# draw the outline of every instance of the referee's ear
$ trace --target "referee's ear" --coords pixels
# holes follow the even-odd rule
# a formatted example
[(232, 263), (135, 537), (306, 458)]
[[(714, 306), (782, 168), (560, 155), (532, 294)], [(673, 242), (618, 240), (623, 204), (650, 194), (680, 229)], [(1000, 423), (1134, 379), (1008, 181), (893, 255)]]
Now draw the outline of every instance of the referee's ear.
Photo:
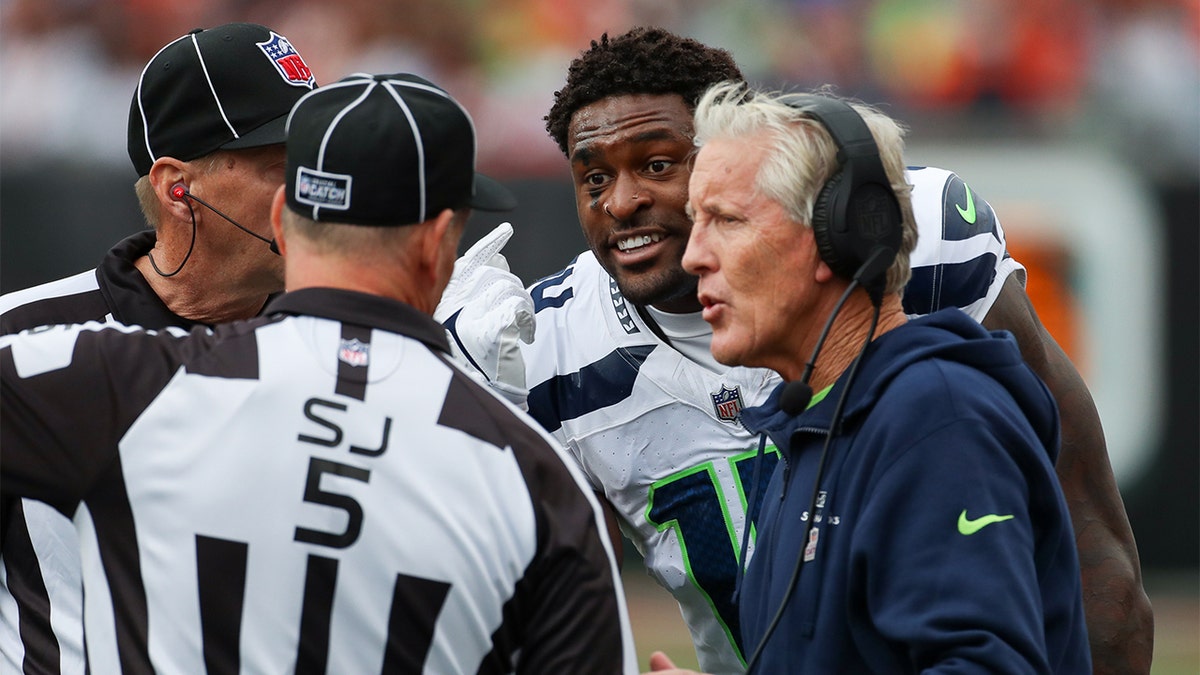
[(421, 306), (417, 308), (431, 314), (439, 301), (452, 273), (459, 243), (464, 227), (455, 225), (454, 210), (444, 209), (436, 217), (410, 227), (417, 228), (410, 241), (417, 264), (413, 280), (420, 285), (420, 289), (413, 289), (424, 295), (427, 291), (428, 297), (422, 297), (422, 301), (429, 301), (428, 306)]
[(282, 212), (285, 207), (286, 201), (285, 195), (286, 185), (280, 185), (277, 190), (272, 202), (270, 214), (270, 220), (274, 245), (279, 254), (286, 258), (286, 244), (282, 222)]
[[(190, 224), (191, 210), (189, 210), (187, 200), (174, 197), (171, 191), (174, 185), (183, 184), (187, 188), (193, 185), (196, 174), (191, 164), (172, 157), (160, 157), (152, 165), (146, 176), (159, 203), (159, 213), (175, 220)], [(161, 222), (162, 216), (157, 219)], [(154, 229), (159, 229), (156, 224)]]

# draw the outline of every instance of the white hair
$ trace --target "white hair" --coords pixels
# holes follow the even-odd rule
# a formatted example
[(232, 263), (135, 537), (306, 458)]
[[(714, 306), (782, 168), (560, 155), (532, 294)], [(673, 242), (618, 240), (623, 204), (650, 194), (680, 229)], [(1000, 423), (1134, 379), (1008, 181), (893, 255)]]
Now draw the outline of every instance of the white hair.
[[(765, 134), (771, 141), (754, 183), (759, 193), (781, 205), (793, 221), (811, 227), (814, 204), (823, 186), (839, 169), (836, 143), (823, 124), (788, 102), (796, 97), (791, 93), (754, 91), (742, 83), (726, 82), (712, 86), (700, 99), (694, 113), (696, 148), (713, 139), (738, 139)], [(901, 292), (911, 275), (909, 257), (916, 244), (917, 232), (911, 201), (911, 186), (905, 182), (904, 143), (905, 128), (877, 109), (858, 102), (841, 99), (853, 107), (867, 125), (876, 143), (887, 177), (900, 205), (902, 221), (902, 241), (894, 262), (888, 271), (885, 293)], [(822, 90), (819, 95), (829, 98), (838, 98)]]

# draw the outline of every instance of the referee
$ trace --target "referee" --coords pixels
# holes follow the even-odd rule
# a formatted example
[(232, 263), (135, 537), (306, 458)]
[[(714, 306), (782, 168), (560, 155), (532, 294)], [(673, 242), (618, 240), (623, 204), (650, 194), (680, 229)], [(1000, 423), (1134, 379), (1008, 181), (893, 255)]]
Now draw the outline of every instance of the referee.
[(95, 323), (49, 328), (0, 338), (0, 440), (4, 449), (0, 486), (5, 494), (40, 499), (73, 519), (82, 541), (86, 641), (91, 672), (504, 673), (636, 671), (618, 574), (596, 503), (554, 443), (451, 363), (444, 329), (429, 317), (448, 281), (469, 209), (506, 210), (516, 205), (511, 193), (474, 171), (474, 130), (467, 112), (442, 89), (414, 75), (352, 76), (303, 96), (289, 117), (286, 184), (276, 195), (270, 215), (290, 291), (268, 305), (263, 317), (210, 329), (151, 331)]
[[(269, 27), (247, 23), (231, 23), (187, 33), (165, 45), (147, 62), (132, 88), (126, 142), (136, 181), (132, 186), (147, 227), (112, 245), (95, 268), (0, 296), (0, 335), (45, 325), (106, 321), (150, 328), (205, 326), (258, 316), (271, 296), (283, 290), (283, 262), (270, 248), (270, 203), (284, 179), (286, 118), (295, 103), (315, 86), (314, 75), (292, 42)], [(87, 671), (83, 644), (80, 546), (72, 522), (38, 501), (9, 499), (0, 500), (0, 673), (35, 675), (84, 675)]]

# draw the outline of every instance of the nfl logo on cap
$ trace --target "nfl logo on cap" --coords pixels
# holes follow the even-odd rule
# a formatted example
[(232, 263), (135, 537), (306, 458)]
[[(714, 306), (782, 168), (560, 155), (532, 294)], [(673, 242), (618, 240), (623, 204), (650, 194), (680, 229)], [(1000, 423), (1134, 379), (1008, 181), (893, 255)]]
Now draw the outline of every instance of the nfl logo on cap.
[(287, 39), (271, 30), (268, 41), (256, 43), (259, 48), (271, 59), (285, 81), (295, 86), (311, 88), (315, 85), (315, 79), (311, 71), (297, 51)]
[(231, 23), (208, 29), (197, 29), (167, 44), (148, 62), (138, 80), (130, 106), (127, 142), (130, 159), (139, 176), (147, 175), (156, 161), (165, 156), (189, 162), (220, 149), (236, 150), (284, 144), (286, 118), (297, 101), (315, 87), (315, 77), (291, 41), (261, 24)]

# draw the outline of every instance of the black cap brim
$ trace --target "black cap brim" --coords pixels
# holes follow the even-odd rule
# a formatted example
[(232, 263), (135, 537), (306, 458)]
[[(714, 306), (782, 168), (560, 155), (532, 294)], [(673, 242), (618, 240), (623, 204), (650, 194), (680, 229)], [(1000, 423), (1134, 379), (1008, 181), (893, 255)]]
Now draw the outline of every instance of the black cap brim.
[(219, 147), (223, 149), (245, 149), (278, 144), (284, 144), (286, 140), (286, 124), (288, 115), (284, 114), (227, 143)]
[(487, 211), (509, 211), (515, 208), (518, 203), (514, 194), (498, 182), (480, 173), (474, 173), (474, 193), (469, 204), (471, 208)]

